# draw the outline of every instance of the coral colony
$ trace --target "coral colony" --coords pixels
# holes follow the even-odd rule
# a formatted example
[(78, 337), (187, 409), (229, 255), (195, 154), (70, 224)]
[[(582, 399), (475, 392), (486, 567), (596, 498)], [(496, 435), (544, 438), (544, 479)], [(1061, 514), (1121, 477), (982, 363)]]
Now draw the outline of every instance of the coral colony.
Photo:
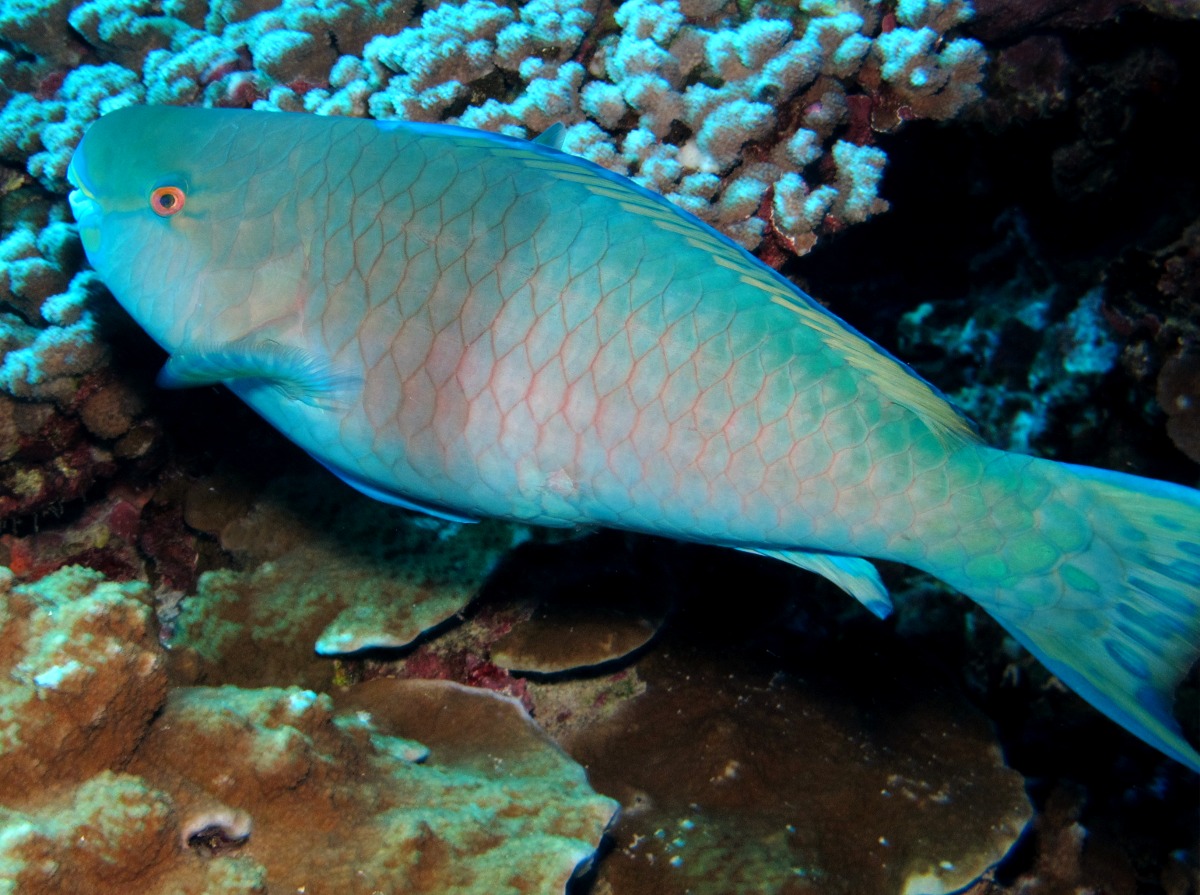
[[(1021, 775), (1005, 765), (988, 720), (931, 673), (918, 694), (884, 682), (867, 696), (784, 675), (746, 676), (736, 663), (705, 665), (684, 646), (629, 664), (670, 622), (660, 605), (601, 618), (559, 617), (536, 596), (471, 613), (486, 579), (516, 546), (548, 537), (515, 524), (430, 521), (354, 497), (327, 477), (302, 470), (242, 480), (240, 472), (184, 469), (143, 388), (116, 360), (129, 328), (113, 321), (113, 299), (86, 261), (67, 201), (67, 167), (90, 123), (128, 105), (201, 106), (451, 123), (528, 139), (548, 132), (562, 148), (661, 194), (776, 268), (890, 208), (879, 187), (889, 158), (876, 140), (914, 120), (948, 121), (978, 105), (989, 52), (961, 30), (975, 13), (966, 0), (527, 0), (380, 0), (5, 0), (0, 3), (0, 558), (0, 774), (0, 895), (310, 893), (561, 893), (591, 872), (591, 892), (839, 892), (935, 895), (965, 889), (1000, 862), (1034, 815)], [(1088, 294), (1030, 375), (1027, 405), (1069, 406), (1073, 376), (1101, 375), (1118, 362), (1100, 298)], [(902, 338), (958, 356), (995, 354), (1007, 296), (969, 328), (929, 329), (927, 304), (902, 319)], [(1053, 801), (1039, 828), (1044, 850), (1078, 862), (1086, 838), (1077, 816)], [(1193, 410), (1194, 370), (1178, 358), (1164, 387), (1178, 442)], [(1009, 448), (1027, 449), (1046, 416), (1024, 411), (1027, 425), (1008, 426)], [(1197, 861), (1181, 849), (1162, 873), (1165, 891), (1190, 872)], [(1022, 295), (1012, 312), (1037, 327), (1047, 303)], [(880, 649), (874, 676), (917, 661)], [(1192, 16), (1188, 3), (1149, 2), (1162, 15)], [(829, 656), (829, 680), (855, 666)], [(971, 892), (1014, 892), (987, 878)]]

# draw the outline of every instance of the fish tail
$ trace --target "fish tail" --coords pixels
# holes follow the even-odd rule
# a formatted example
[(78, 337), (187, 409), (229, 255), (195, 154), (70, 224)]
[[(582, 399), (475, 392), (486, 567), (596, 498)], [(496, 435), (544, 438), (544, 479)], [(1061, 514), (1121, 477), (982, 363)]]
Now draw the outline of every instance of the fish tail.
[(941, 538), (942, 547), (928, 548), (926, 569), (976, 600), (1064, 683), (1112, 719), (1165, 754), (1200, 773), (1200, 754), (1186, 741), (1171, 711), (1175, 690), (1200, 655), (1200, 490), (1134, 476), (974, 447), (977, 483), (950, 498), (957, 536)]

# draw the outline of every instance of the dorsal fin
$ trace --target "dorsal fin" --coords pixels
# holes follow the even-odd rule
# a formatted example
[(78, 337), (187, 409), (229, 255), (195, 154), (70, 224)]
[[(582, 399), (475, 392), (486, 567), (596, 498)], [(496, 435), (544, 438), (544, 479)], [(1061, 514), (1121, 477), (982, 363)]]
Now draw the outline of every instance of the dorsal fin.
[(556, 122), (539, 135), (531, 139), (530, 142), (541, 145), (550, 147), (561, 151), (565, 135), (565, 126), (560, 122)]

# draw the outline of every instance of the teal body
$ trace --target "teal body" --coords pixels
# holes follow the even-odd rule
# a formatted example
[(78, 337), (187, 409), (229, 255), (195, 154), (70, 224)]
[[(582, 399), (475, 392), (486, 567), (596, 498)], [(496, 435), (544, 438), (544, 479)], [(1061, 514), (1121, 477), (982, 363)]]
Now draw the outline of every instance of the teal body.
[(143, 107), (115, 111), (91, 126), (71, 164), (72, 198), (87, 256), (117, 298), (171, 356), (159, 380), (168, 387), (221, 382), (346, 482), (375, 497), (453, 518), (500, 517), (547, 525), (599, 524), (748, 549), (824, 573), (882, 615), (888, 598), (866, 557), (894, 559), (926, 570), (977, 600), (1069, 685), (1147, 742), (1197, 770), (1200, 759), (1171, 718), (1172, 691), (1200, 652), (1200, 497), (1188, 488), (996, 451), (984, 445), (935, 390), (738, 247), (659, 197), (548, 145), (448, 127), (239, 111)]

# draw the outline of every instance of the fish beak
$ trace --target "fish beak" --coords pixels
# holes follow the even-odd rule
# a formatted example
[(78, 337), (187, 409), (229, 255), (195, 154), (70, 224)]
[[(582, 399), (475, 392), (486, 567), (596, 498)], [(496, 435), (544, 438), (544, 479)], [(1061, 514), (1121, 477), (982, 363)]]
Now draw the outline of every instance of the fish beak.
[(99, 220), (101, 213), (99, 204), (79, 173), (77, 164), (78, 154), (72, 158), (67, 171), (67, 180), (74, 188), (68, 193), (68, 203), (79, 226), (80, 236), (86, 252), (91, 252), (99, 247), (100, 237)]
[(84, 183), (77, 169), (77, 157), (73, 157), (68, 167), (67, 174), (67, 180), (75, 189), (71, 190), (67, 198), (78, 220), (79, 215), (77, 209), (87, 212), (91, 206), (95, 206), (95, 196)]

